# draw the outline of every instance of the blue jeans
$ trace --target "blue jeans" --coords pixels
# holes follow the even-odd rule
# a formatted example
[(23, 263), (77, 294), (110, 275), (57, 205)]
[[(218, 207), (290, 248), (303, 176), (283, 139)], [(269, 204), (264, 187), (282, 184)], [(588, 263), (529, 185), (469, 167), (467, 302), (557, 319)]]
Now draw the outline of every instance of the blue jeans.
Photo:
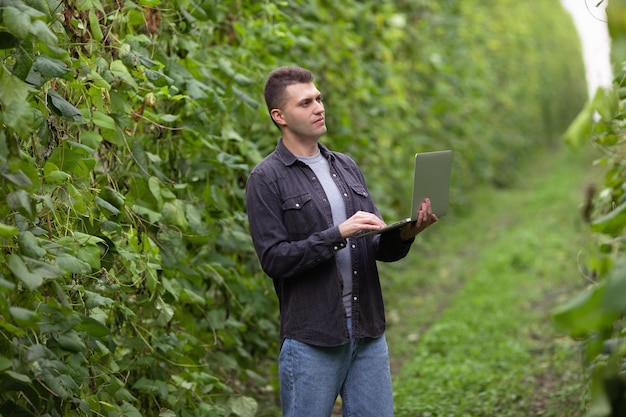
[[(342, 399), (342, 412), (344, 417), (392, 417), (394, 413), (393, 408), (393, 396), (387, 343), (384, 335), (376, 339), (350, 339), (349, 343), (340, 347), (326, 348), (313, 346), (290, 339), (284, 341), (279, 358), (279, 369), (282, 411), (284, 417), (330, 417), (338, 394)], [(351, 331), (351, 323), (349, 319), (348, 326)]]

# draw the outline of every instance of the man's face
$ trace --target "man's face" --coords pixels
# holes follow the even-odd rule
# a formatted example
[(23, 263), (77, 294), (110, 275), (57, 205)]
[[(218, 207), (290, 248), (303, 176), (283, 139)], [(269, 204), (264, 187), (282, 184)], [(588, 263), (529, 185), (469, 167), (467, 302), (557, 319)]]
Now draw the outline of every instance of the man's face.
[(326, 132), (326, 128), (324, 114), (324, 108), (321, 94), (313, 83), (304, 84), (300, 83), (287, 86), (285, 93), (285, 103), (282, 109), (276, 109), (272, 110), (272, 117), (282, 128), (285, 136), (290, 135), (298, 139), (303, 140), (312, 139), (316, 140)]

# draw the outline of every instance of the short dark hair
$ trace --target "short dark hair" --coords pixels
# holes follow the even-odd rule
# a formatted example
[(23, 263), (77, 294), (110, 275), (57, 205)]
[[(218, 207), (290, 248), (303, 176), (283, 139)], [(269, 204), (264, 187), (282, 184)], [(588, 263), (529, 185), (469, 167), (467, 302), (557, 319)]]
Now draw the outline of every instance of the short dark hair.
[(281, 108), (284, 104), (286, 88), (291, 85), (301, 83), (309, 83), (313, 82), (314, 76), (309, 70), (303, 68), (291, 66), (283, 66), (272, 71), (269, 75), (264, 88), (264, 95), (268, 111), (277, 108)]

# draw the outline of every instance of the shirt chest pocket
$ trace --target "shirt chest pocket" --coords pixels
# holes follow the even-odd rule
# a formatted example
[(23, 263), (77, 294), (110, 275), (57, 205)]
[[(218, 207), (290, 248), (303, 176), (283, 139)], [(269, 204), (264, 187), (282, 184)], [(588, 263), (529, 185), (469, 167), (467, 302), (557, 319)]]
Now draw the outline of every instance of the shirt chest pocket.
[(354, 198), (353, 200), (355, 205), (355, 211), (361, 210), (365, 211), (372, 212), (373, 208), (370, 200), (368, 191), (360, 184), (349, 184), (349, 187), (353, 194)]
[(312, 200), (312, 196), (308, 193), (302, 193), (285, 199), (282, 205), (284, 223), (290, 236), (294, 239), (299, 239), (309, 237), (313, 232), (318, 231), (318, 226), (320, 222), (319, 215)]

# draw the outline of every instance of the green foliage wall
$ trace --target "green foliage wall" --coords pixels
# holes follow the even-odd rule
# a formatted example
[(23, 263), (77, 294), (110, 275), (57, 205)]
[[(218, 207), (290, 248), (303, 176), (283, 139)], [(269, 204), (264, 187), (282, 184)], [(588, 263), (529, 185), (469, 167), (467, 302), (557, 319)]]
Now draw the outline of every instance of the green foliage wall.
[(298, 64), (312, 69), (326, 97), (329, 133), (325, 141), (334, 148), (351, 153), (362, 165), (385, 214), (402, 211), (402, 191), (391, 186), (410, 172), (409, 155), (417, 150), (452, 148), (457, 151), (455, 192), (484, 183), (507, 184), (518, 160), (545, 146), (577, 109), (584, 93), (583, 72), (571, 22), (556, 0), (527, 6), (514, 1), (289, 1), (143, 0), (122, 2), (103, 0), (0, 0), (0, 120), (0, 412), (9, 414), (69, 416), (73, 415), (250, 416), (260, 413), (256, 398), (273, 398), (276, 391), (273, 368), (277, 338), (277, 309), (271, 283), (259, 270), (247, 232), (243, 194), (247, 172), (276, 145), (277, 135), (260, 101), (265, 74), (277, 65)]
[(623, 371), (626, 361), (624, 315), (626, 311), (626, 264), (624, 254), (624, 235), (626, 228), (626, 171), (624, 150), (626, 107), (626, 62), (617, 75), (612, 89), (600, 89), (572, 124), (565, 137), (573, 145), (579, 147), (589, 139), (601, 152), (601, 156), (594, 162), (604, 170), (603, 184), (589, 188), (584, 206), (585, 219), (589, 222), (592, 236), (588, 247), (584, 248), (581, 266), (587, 285), (585, 289), (570, 300), (555, 308), (554, 317), (559, 328), (579, 340), (584, 341), (584, 364), (591, 377), (591, 403), (586, 417), (618, 417), (626, 412), (624, 397), (626, 393)]
[[(585, 289), (555, 309), (554, 318), (559, 328), (582, 342), (584, 373), (590, 380), (589, 388), (590, 404), (585, 417), (617, 417), (626, 414), (624, 367), (626, 363), (625, 327), (624, 316), (626, 312), (626, 259), (625, 255), (626, 211), (626, 166), (625, 161), (626, 117), (626, 61), (622, 61), (621, 48), (613, 52), (616, 71), (612, 88), (600, 88), (588, 102), (567, 130), (563, 138), (571, 145), (579, 149), (590, 142), (600, 155), (594, 163), (601, 168), (604, 175), (600, 184), (589, 187), (583, 213), (592, 233), (589, 244), (582, 252), (580, 268), (587, 285)], [(607, 9), (609, 29), (613, 44), (622, 48), (626, 41), (626, 3), (622, 0), (611, 1)]]

